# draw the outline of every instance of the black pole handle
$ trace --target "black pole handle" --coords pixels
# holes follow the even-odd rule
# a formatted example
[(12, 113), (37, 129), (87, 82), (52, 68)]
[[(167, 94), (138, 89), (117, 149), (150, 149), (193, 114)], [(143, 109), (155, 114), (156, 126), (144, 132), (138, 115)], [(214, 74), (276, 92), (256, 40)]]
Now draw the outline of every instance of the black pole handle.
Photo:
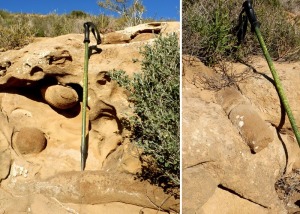
[(260, 27), (260, 23), (258, 21), (256, 17), (256, 15), (252, 6), (252, 4), (251, 0), (248, 0), (243, 3), (244, 12), (245, 11), (246, 13), (248, 18), (251, 25), (251, 31), (254, 32), (256, 27)]
[(90, 43), (90, 37), (89, 39), (90, 30), (92, 31), (93, 35), (94, 35), (97, 42), (97, 45), (101, 43), (101, 39), (100, 34), (95, 25), (91, 22), (87, 22), (85, 23), (84, 24), (84, 43)]

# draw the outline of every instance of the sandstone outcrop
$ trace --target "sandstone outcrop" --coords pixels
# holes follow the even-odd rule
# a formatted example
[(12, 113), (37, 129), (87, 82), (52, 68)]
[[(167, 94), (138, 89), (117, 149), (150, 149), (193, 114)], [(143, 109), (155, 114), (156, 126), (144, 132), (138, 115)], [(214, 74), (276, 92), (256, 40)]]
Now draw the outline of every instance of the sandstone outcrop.
[[(83, 34), (72, 34), (51, 38), (41, 38), (19, 50), (11, 50), (0, 53), (0, 159), (1, 163), (0, 172), (1, 187), (0, 192), (0, 213), (50, 213), (137, 213), (141, 212), (150, 213), (179, 212), (179, 200), (163, 192), (161, 188), (149, 184), (136, 178), (136, 173), (141, 169), (137, 147), (129, 141), (129, 131), (122, 127), (120, 121), (123, 117), (132, 113), (132, 108), (129, 104), (127, 92), (110, 79), (106, 72), (114, 70), (123, 70), (130, 75), (141, 70), (141, 59), (140, 48), (147, 44), (152, 44), (157, 34), (165, 35), (172, 32), (179, 33), (179, 23), (171, 23), (163, 22), (128, 28), (113, 35), (119, 35), (124, 34), (129, 40), (125, 43), (120, 39), (112, 38), (113, 34), (104, 35), (104, 41), (112, 40), (91, 49), (91, 53), (89, 61), (88, 107), (89, 127), (89, 144), (86, 171), (80, 172), (81, 119), (82, 115), (81, 108), (83, 85), (82, 86), (84, 54)], [(92, 38), (90, 46), (96, 43)], [(149, 36), (152, 31), (155, 36)], [(136, 36), (140, 38), (133, 41)]]
[[(251, 63), (255, 71), (245, 65), (238, 63), (233, 64), (233, 69), (235, 73), (252, 72), (244, 81), (239, 81), (234, 85), (216, 90), (207, 84), (202, 77), (219, 79), (219, 74), (206, 66), (197, 59), (185, 56), (183, 62), (183, 117), (182, 122), (183, 142), (183, 213), (287, 213), (287, 208), (279, 198), (274, 185), (284, 174), (288, 174), (299, 167), (299, 149), (292, 132), (289, 131), (291, 127), (288, 121), (284, 116), (277, 93), (271, 79), (271, 75), (264, 58), (254, 57)], [(299, 78), (295, 78), (299, 73), (299, 62), (293, 63), (275, 63), (286, 91), (297, 121), (300, 121), (300, 115), (296, 104), (299, 99)]]
[(148, 23), (137, 25), (138, 26), (129, 27), (123, 30), (118, 31), (109, 33), (103, 35), (103, 43), (106, 44), (118, 44), (143, 41), (155, 38), (156, 37), (160, 34), (166, 34), (176, 32), (174, 33), (179, 33), (179, 32), (174, 21), (172, 24), (164, 22), (150, 22), (152, 23)]

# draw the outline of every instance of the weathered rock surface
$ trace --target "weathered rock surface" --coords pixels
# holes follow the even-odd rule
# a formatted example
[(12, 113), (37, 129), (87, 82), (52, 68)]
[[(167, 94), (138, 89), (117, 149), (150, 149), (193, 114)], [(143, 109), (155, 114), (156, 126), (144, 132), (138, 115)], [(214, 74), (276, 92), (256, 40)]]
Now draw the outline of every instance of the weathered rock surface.
[(0, 182), (3, 178), (4, 180), (9, 174), (11, 162), (11, 152), (9, 146), (13, 130), (8, 121), (6, 116), (1, 112), (0, 113), (0, 127), (2, 128), (0, 131), (0, 161), (1, 165), (0, 170)]
[(178, 23), (174, 22), (152, 22), (150, 23), (142, 24), (135, 26), (126, 28), (126, 29), (114, 32), (108, 33), (103, 35), (103, 44), (119, 44), (132, 42), (147, 41), (147, 40), (155, 38), (156, 36), (160, 34), (165, 35), (169, 33), (179, 33), (178, 29), (179, 29)]
[(205, 203), (201, 209), (201, 212), (205, 214), (211, 214), (209, 213), (220, 214), (251, 214), (255, 213), (262, 214), (268, 214), (271, 212), (270, 211), (256, 204), (242, 198), (236, 195), (229, 193), (228, 191), (217, 188), (212, 197)]
[[(17, 177), (12, 177), (3, 183), (9, 182), (8, 183), (6, 190), (12, 192), (21, 196), (25, 196), (31, 194), (41, 194), (45, 196), (52, 197), (63, 203), (86, 204), (102, 204), (114, 202), (121, 202), (154, 209), (159, 207), (163, 210), (169, 210), (178, 211), (178, 201), (174, 199), (174, 197), (166, 195), (162, 189), (145, 182), (141, 182), (129, 174), (121, 173), (110, 173), (97, 171), (88, 171), (86, 172), (71, 172), (59, 174), (52, 178), (35, 182), (27, 183), (28, 181), (21, 181), (21, 179)], [(13, 190), (8, 188), (13, 185), (14, 185)], [(15, 182), (15, 179), (19, 179), (19, 182)]]
[(116, 32), (113, 32), (105, 34), (104, 38), (103, 39), (103, 43), (106, 44), (114, 44), (129, 43), (130, 39), (131, 40), (130, 36), (122, 33)]
[(3, 178), (4, 180), (9, 174), (11, 162), (11, 155), (10, 150), (4, 150), (6, 151), (1, 151), (0, 156), (1, 165), (0, 172), (0, 182)]
[[(219, 91), (209, 90), (205, 82), (199, 80), (199, 75), (211, 77), (211, 76), (218, 75), (198, 61), (190, 61), (184, 60), (183, 91), (183, 117), (182, 121), (183, 141), (183, 213), (287, 213), (284, 203), (279, 199), (275, 189), (275, 183), (284, 173), (288, 173), (294, 168), (298, 166), (299, 158), (294, 156), (300, 153), (297, 144), (286, 130), (290, 126), (286, 119), (282, 119), (280, 103), (274, 87), (265, 76), (270, 76), (267, 66), (263, 59), (256, 58), (254, 65), (260, 64), (262, 66), (257, 68), (256, 74), (242, 82), (238, 82), (236, 88), (226, 88)], [(294, 67), (298, 67), (299, 63), (281, 65), (276, 62), (275, 67), (279, 67), (280, 76), (288, 92), (288, 96), (291, 101), (292, 108), (295, 112), (296, 120), (300, 121), (294, 101), (300, 98), (297, 87), (299, 87), (298, 80), (294, 75)], [(236, 63), (233, 67), (236, 72), (244, 72), (247, 66)], [(258, 142), (263, 149), (254, 150)], [(281, 66), (290, 72), (281, 73)], [(259, 73), (265, 74), (260, 76)]]
[(213, 196), (216, 190), (218, 185), (218, 181), (215, 179), (208, 173), (204, 170), (200, 168), (194, 167), (190, 167), (192, 168), (185, 168), (183, 175), (182, 183), (184, 184), (182, 189), (183, 195), (182, 193), (183, 207), (183, 213), (195, 213), (196, 211), (201, 209), (201, 206), (207, 202), (207, 200)]
[[(81, 121), (82, 114), (81, 110), (84, 55), (83, 34), (72, 34), (51, 38), (40, 38), (31, 44), (19, 50), (12, 50), (0, 53), (0, 158), (1, 162), (0, 173), (1, 186), (0, 191), (0, 212), (11, 213), (110, 213), (138, 213), (142, 211), (149, 213), (155, 213), (159, 210), (174, 212), (179, 212), (179, 202), (158, 188), (136, 179), (135, 174), (141, 169), (137, 148), (128, 140), (129, 132), (121, 126), (120, 121), (124, 116), (132, 114), (132, 108), (129, 104), (126, 92), (110, 79), (106, 72), (113, 70), (123, 70), (130, 75), (141, 70), (141, 59), (140, 48), (147, 44), (153, 44), (154, 38), (148, 35), (154, 29), (154, 34), (160, 33), (164, 35), (171, 32), (179, 33), (179, 22), (150, 24), (127, 29), (116, 34), (123, 34), (131, 39), (127, 42), (114, 40), (114, 44), (102, 44), (91, 50), (89, 62), (88, 108), (89, 126), (89, 143), (86, 167), (87, 172), (81, 173), (80, 168)], [(92, 37), (91, 46), (96, 43)], [(133, 41), (136, 36), (141, 38)]]
[(156, 37), (156, 34), (152, 33), (141, 33), (143, 34), (139, 34), (132, 39), (131, 42), (145, 41), (146, 40), (152, 39)]

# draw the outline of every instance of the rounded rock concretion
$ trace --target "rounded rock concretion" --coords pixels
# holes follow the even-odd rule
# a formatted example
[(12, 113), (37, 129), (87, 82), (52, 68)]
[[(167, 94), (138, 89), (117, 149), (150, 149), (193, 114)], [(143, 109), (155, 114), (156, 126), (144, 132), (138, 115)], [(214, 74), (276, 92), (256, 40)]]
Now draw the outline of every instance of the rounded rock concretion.
[(41, 92), (43, 97), (48, 104), (56, 108), (61, 109), (68, 109), (74, 107), (78, 102), (78, 95), (76, 91), (73, 88), (65, 86), (59, 85), (51, 85), (53, 86), (48, 86), (41, 89)]
[(40, 152), (46, 148), (47, 142), (43, 132), (36, 128), (26, 127), (21, 129), (17, 135), (16, 139), (13, 146), (22, 154), (36, 154)]
[(244, 139), (250, 148), (253, 153), (257, 153), (268, 146), (268, 144), (272, 143), (274, 139), (274, 135), (272, 131), (267, 124), (253, 108), (250, 104), (242, 104), (237, 106), (230, 112), (229, 117), (232, 122), (239, 130), (241, 135)]

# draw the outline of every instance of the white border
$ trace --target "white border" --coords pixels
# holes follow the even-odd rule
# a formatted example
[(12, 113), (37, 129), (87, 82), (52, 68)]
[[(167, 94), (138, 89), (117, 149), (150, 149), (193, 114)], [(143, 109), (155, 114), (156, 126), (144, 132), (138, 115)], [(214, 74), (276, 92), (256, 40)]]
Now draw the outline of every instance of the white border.
[(180, 214), (182, 214), (182, 75), (183, 71), (182, 56), (182, 0), (180, 0)]

